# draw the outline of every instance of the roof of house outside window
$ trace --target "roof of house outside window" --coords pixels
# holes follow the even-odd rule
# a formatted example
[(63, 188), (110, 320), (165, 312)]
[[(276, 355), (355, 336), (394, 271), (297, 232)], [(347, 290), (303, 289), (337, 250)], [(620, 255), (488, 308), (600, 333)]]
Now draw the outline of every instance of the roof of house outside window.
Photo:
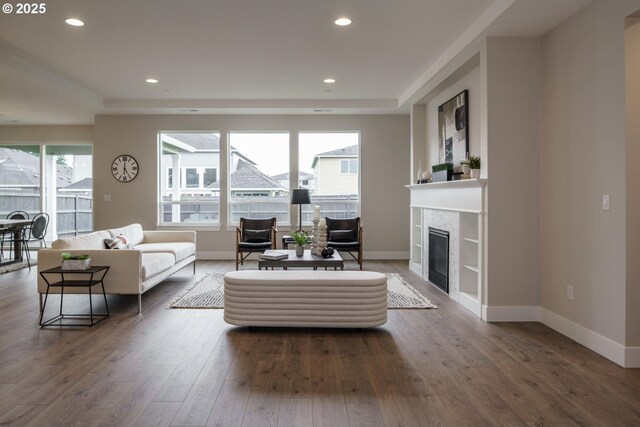
[(347, 147), (333, 150), (315, 155), (313, 161), (312, 168), (316, 168), (315, 167), (319, 158), (324, 157), (338, 158), (342, 157), (347, 158), (353, 158), (358, 156), (358, 145), (354, 145)]
[[(289, 191), (272, 178), (264, 174), (253, 165), (243, 160), (239, 160), (236, 170), (230, 174), (230, 186), (232, 190), (253, 189), (267, 189)], [(207, 186), (207, 188), (219, 188), (220, 183), (218, 181)]]

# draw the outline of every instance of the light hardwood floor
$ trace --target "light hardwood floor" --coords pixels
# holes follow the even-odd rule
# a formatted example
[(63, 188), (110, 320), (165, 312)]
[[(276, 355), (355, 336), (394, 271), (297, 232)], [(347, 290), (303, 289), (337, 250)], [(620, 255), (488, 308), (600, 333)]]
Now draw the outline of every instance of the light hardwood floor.
[[(221, 310), (168, 310), (168, 303), (206, 272), (234, 270), (233, 262), (200, 261), (194, 277), (190, 266), (143, 296), (143, 315), (136, 315), (137, 297), (109, 296), (111, 317), (89, 330), (39, 330), (35, 272), (26, 270), (0, 275), (0, 425), (32, 426), (163, 426), (167, 425), (252, 426), (464, 426), (575, 425), (640, 426), (640, 370), (624, 369), (542, 325), (534, 323), (484, 323), (410, 272), (404, 262), (367, 262), (366, 269), (398, 273), (440, 307), (436, 310), (390, 310), (388, 324), (377, 329), (357, 331), (235, 328), (224, 323)], [(75, 295), (68, 302), (78, 310), (85, 310), (86, 301)]]

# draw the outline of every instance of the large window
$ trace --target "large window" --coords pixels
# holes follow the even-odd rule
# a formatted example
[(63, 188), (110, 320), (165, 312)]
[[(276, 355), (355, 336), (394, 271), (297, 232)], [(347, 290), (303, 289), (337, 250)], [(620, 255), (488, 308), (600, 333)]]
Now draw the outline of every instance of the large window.
[(219, 201), (220, 191), (217, 171), (220, 164), (220, 145), (219, 132), (163, 132), (159, 134), (160, 172), (159, 200), (159, 223), (164, 224), (195, 223), (206, 224), (219, 224)]
[(265, 218), (275, 216), (278, 224), (289, 224), (289, 133), (284, 133), (233, 132), (229, 134), (229, 199), (230, 203), (229, 212), (229, 222), (236, 225), (241, 217), (254, 218)]
[[(45, 168), (46, 210), (51, 216), (50, 227), (56, 231), (58, 237), (71, 236), (88, 233), (93, 230), (92, 217), (93, 198), (92, 171), (92, 147), (88, 145), (46, 145)], [(55, 216), (50, 214), (55, 212)]]
[(355, 132), (337, 133), (330, 132), (326, 133), (299, 133), (299, 186), (310, 189), (312, 205), (303, 206), (303, 224), (311, 224), (313, 205), (320, 205), (321, 216), (340, 218), (356, 217), (359, 213), (359, 133)]
[(26, 211), (30, 218), (43, 211), (49, 215), (49, 223), (45, 240), (50, 241), (60, 237), (83, 234), (93, 231), (92, 220), (93, 199), (92, 194), (92, 147), (88, 145), (4, 145), (0, 147), (0, 217), (5, 218), (11, 211)]

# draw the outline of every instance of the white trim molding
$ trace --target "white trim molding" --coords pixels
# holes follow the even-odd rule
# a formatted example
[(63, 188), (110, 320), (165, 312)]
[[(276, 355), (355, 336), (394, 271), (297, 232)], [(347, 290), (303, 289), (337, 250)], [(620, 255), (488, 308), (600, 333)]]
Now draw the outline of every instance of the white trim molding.
[(632, 359), (632, 353), (636, 358), (636, 362), (640, 362), (640, 348), (636, 347), (632, 347), (626, 348), (622, 345), (579, 324), (546, 309), (541, 307), (540, 310), (540, 321), (547, 326), (568, 337), (623, 367), (639, 367), (640, 363), (635, 366), (630, 366), (626, 361), (627, 351), (631, 352), (629, 359)]
[(482, 305), (482, 318), (488, 322), (540, 322), (540, 306), (492, 306)]

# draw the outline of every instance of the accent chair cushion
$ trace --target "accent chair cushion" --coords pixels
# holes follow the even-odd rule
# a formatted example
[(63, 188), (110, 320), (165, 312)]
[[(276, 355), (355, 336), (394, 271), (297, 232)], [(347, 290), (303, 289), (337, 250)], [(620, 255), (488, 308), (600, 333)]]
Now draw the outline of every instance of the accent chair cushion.
[(248, 229), (244, 229), (244, 242), (255, 243), (259, 243), (270, 242), (271, 233), (271, 229), (258, 230)]
[(327, 246), (336, 250), (355, 250), (359, 249), (360, 245), (360, 243), (356, 241), (350, 242), (337, 242), (333, 241), (331, 242), (327, 242)]
[(329, 230), (329, 241), (336, 242), (352, 242), (356, 241), (356, 239), (353, 230)]
[(271, 242), (240, 242), (238, 245), (239, 249), (245, 251), (260, 251), (268, 249), (271, 249), (272, 245)]

